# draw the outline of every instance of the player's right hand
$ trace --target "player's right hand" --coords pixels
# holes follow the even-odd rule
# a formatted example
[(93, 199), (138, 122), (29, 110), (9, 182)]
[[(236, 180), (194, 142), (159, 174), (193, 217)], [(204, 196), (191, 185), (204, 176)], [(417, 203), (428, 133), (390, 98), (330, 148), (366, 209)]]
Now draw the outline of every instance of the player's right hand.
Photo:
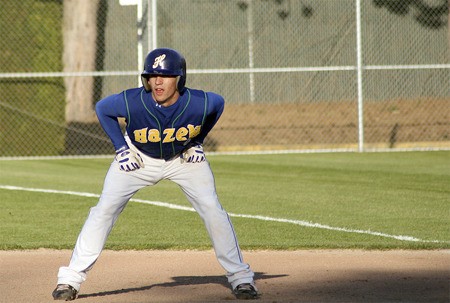
[(132, 150), (127, 146), (123, 147), (116, 151), (116, 161), (118, 162), (120, 170), (127, 172), (136, 170), (144, 167), (144, 164), (142, 159), (140, 155)]

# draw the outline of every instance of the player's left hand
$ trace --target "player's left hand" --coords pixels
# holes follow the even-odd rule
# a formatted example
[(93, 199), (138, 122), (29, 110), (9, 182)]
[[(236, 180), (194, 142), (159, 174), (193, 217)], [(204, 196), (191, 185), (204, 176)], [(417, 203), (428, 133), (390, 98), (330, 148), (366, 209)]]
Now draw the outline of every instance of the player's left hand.
[(203, 145), (195, 145), (186, 150), (182, 153), (180, 157), (183, 163), (184, 162), (191, 163), (195, 163), (204, 162), (206, 159), (203, 149)]

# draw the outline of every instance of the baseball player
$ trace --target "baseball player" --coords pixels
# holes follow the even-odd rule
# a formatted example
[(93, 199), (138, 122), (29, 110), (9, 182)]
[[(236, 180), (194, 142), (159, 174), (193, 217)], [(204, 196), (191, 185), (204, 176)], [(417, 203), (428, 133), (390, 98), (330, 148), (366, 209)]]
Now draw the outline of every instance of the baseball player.
[[(167, 179), (178, 184), (203, 221), (211, 240), (218, 261), (225, 270), (234, 295), (239, 299), (256, 299), (259, 295), (254, 282), (254, 274), (248, 264), (244, 263), (233, 226), (228, 215), (219, 202), (216, 192), (213, 174), (203, 151), (202, 143), (221, 115), (224, 108), (224, 98), (214, 93), (185, 87), (186, 79), (186, 63), (184, 58), (178, 51), (168, 48), (160, 48), (152, 51), (147, 55), (141, 76), (143, 87), (129, 89), (102, 99), (96, 105), (96, 112), (100, 123), (114, 146), (116, 153), (105, 178), (103, 190), (97, 205), (91, 209), (77, 240), (69, 265), (59, 269), (56, 289), (52, 293), (55, 300), (72, 300), (76, 299), (82, 283), (98, 258), (104, 246), (112, 227), (132, 196), (143, 187), (157, 184), (160, 180)], [(123, 135), (117, 117), (125, 117), (126, 129)]]

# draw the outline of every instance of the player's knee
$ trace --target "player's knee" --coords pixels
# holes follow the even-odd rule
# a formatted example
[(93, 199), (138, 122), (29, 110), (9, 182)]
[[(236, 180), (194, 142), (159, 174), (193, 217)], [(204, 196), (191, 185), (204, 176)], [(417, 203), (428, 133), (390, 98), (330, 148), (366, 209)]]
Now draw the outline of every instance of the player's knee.
[(220, 220), (227, 217), (227, 214), (221, 206), (220, 204), (216, 203), (205, 203), (200, 206), (199, 211), (200, 215), (205, 219), (208, 220), (208, 219), (213, 221), (218, 220)]

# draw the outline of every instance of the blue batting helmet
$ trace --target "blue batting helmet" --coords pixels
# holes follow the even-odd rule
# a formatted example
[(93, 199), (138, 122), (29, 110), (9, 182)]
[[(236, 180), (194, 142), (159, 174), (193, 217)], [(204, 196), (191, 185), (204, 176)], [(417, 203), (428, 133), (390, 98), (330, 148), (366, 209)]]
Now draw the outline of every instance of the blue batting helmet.
[(184, 57), (177, 51), (173, 49), (169, 48), (158, 48), (151, 51), (147, 56), (144, 63), (144, 69), (141, 75), (142, 82), (146, 90), (150, 91), (151, 89), (147, 81), (148, 77), (152, 75), (158, 75), (177, 76), (177, 88), (180, 93), (184, 89), (186, 81), (186, 62)]

